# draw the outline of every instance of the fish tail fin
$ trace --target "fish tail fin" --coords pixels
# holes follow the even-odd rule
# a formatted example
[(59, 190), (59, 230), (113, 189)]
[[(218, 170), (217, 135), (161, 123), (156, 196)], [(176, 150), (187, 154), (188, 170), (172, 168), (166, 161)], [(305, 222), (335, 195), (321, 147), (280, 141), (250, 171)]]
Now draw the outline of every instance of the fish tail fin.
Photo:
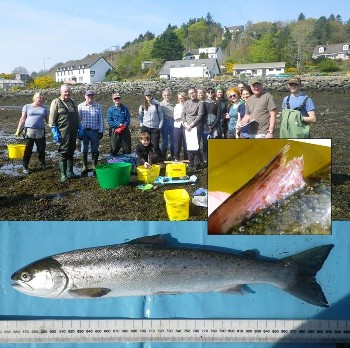
[(322, 267), (334, 245), (329, 244), (317, 247), (311, 249), (283, 259), (284, 262), (288, 263), (292, 262), (298, 264), (298, 271), (297, 280), (293, 285), (283, 289), (285, 291), (296, 297), (297, 297), (311, 304), (322, 307), (329, 307), (328, 302), (324, 294), (320, 285), (316, 281), (315, 277), (317, 273)]

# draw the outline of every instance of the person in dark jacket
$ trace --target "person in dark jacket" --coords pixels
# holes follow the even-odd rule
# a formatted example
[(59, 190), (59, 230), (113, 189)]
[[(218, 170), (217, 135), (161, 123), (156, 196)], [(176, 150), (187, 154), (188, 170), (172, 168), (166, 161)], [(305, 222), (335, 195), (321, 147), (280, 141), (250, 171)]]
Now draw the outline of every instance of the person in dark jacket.
[(208, 138), (221, 138), (221, 129), (220, 124), (222, 117), (220, 103), (215, 98), (215, 90), (211, 87), (207, 89), (207, 97), (204, 102), (205, 108), (205, 115), (202, 120), (203, 126), (202, 138), (203, 146), (203, 162), (206, 163), (208, 154)]
[(183, 106), (181, 118), (182, 118), (182, 122), (185, 128), (185, 136), (186, 140), (188, 157), (190, 162), (189, 169), (196, 171), (200, 166), (200, 160), (199, 143), (198, 134), (201, 134), (202, 130), (202, 120), (204, 116), (205, 112), (204, 106), (204, 102), (197, 100), (197, 93), (194, 88), (190, 88), (188, 91), (189, 100), (185, 101)]
[(73, 156), (76, 149), (76, 141), (80, 122), (77, 104), (75, 100), (71, 98), (71, 89), (68, 85), (64, 84), (60, 88), (61, 96), (52, 100), (50, 108), (49, 123), (53, 136), (53, 141), (59, 143), (58, 153), (60, 170), (61, 174), (61, 182), (64, 182), (72, 178), (76, 178), (80, 177), (73, 172)]
[(135, 150), (137, 157), (137, 166), (141, 166), (142, 164), (145, 168), (149, 168), (151, 167), (153, 163), (157, 163), (158, 161), (158, 157), (156, 153), (155, 154), (153, 145), (150, 140), (150, 134), (147, 132), (141, 132), (140, 135), (140, 141), (136, 146), (136, 150)]
[(228, 124), (227, 120), (225, 117), (228, 111), (228, 101), (225, 97), (225, 91), (220, 85), (216, 87), (216, 100), (220, 102), (219, 103), (221, 108), (221, 116), (222, 114), (221, 123), (221, 128), (222, 136), (223, 138), (227, 138)]

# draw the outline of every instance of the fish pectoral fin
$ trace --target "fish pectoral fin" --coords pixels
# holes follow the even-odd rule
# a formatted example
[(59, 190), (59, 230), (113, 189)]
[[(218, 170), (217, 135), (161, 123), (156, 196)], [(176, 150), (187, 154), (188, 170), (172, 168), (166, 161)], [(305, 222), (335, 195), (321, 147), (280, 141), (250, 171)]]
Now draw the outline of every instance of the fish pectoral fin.
[(69, 293), (75, 297), (82, 297), (93, 298), (102, 297), (108, 294), (111, 290), (112, 289), (104, 288), (86, 288), (82, 289), (78, 289), (70, 290)]
[(255, 293), (253, 290), (246, 285), (245, 284), (241, 284), (241, 285), (232, 286), (232, 287), (220, 290), (220, 292), (230, 294), (238, 295), (242, 295), (246, 293)]

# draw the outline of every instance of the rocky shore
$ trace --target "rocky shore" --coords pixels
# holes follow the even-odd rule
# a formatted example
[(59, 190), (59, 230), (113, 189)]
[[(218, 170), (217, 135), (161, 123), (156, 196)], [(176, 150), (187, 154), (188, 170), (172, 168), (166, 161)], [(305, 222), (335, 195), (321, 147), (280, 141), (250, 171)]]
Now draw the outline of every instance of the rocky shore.
[[(110, 82), (96, 83), (88, 85), (77, 84), (71, 86), (75, 95), (83, 94), (88, 89), (93, 89), (96, 94), (105, 95), (109, 95), (116, 90), (125, 95), (131, 94), (136, 95), (141, 95), (146, 87), (150, 88), (157, 94), (161, 94), (162, 90), (167, 88), (173, 91), (185, 91), (191, 87), (200, 88), (206, 88), (220, 85), (225, 89), (238, 83), (239, 79), (234, 77), (210, 79), (206, 78), (193, 78), (169, 79), (157, 79), (117, 82)], [(350, 90), (350, 77), (344, 76), (301, 76), (303, 88), (310, 92), (345, 93)], [(288, 92), (287, 83), (287, 78), (271, 78), (267, 77), (262, 79), (266, 89), (273, 92)], [(26, 90), (13, 91), (3, 90), (0, 91), (0, 98), (5, 99), (15, 96), (33, 96), (34, 90)], [(53, 95), (55, 96), (59, 94), (59, 88), (53, 88), (49, 89), (45, 89), (45, 95), (49, 96)]]

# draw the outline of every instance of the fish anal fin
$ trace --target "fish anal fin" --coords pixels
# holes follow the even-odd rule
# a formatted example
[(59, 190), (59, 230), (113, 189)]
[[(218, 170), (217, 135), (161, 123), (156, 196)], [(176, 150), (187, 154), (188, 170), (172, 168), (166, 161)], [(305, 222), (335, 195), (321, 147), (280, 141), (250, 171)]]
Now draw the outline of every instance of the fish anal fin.
[(74, 297), (95, 298), (102, 297), (108, 294), (111, 290), (107, 288), (86, 288), (82, 289), (74, 289), (69, 291), (70, 294)]
[(236, 285), (231, 287), (220, 290), (219, 292), (224, 293), (236, 295), (242, 295), (246, 293), (254, 293), (254, 291), (244, 284), (239, 284), (241, 285)]

